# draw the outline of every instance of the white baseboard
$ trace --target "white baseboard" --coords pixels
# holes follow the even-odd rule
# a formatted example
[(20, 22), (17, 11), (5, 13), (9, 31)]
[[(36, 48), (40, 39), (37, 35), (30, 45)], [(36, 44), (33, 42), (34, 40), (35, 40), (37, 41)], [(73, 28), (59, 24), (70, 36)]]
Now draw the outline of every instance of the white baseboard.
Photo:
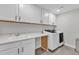
[(65, 43), (64, 45), (74, 48), (76, 47), (73, 45), (72, 45)]

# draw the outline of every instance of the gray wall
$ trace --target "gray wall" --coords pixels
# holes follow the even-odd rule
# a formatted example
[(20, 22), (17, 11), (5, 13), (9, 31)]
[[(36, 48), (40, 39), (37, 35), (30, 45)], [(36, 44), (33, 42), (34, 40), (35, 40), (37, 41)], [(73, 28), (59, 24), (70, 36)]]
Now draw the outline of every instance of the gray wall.
[(57, 17), (57, 30), (59, 31), (63, 31), (64, 32), (64, 36), (65, 44), (74, 48), (75, 48), (75, 39), (79, 37), (79, 9), (75, 9), (77, 10), (73, 10), (69, 12), (67, 12), (58, 16)]

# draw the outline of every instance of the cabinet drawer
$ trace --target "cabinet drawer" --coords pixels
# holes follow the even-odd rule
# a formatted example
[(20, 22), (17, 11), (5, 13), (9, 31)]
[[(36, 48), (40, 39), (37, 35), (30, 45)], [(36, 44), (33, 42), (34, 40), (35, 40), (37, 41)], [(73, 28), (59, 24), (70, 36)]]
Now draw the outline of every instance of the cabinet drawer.
[(10, 49), (15, 47), (19, 47), (20, 43), (21, 42), (12, 42), (10, 43), (1, 44), (0, 47), (0, 51), (3, 50), (5, 50)]

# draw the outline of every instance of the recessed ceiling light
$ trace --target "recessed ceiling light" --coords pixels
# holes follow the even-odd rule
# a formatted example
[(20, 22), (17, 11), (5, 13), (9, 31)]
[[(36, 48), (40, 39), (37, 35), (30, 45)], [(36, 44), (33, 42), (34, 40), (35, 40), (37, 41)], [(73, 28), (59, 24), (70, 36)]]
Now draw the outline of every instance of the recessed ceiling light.
[(56, 8), (56, 12), (60, 12), (61, 10), (62, 8), (63, 10), (63, 6), (60, 6), (57, 10)]

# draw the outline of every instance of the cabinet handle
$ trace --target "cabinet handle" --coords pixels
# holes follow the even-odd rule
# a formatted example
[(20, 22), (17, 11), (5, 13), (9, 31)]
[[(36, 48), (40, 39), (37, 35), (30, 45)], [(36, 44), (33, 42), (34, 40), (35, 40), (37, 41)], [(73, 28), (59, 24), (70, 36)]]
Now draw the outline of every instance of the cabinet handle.
[(22, 52), (24, 52), (24, 47), (22, 47)]
[(19, 47), (18, 49), (18, 55), (19, 53)]
[(17, 21), (17, 16), (15, 16), (15, 20)]
[(19, 20), (20, 22), (21, 18), (19, 15)]

